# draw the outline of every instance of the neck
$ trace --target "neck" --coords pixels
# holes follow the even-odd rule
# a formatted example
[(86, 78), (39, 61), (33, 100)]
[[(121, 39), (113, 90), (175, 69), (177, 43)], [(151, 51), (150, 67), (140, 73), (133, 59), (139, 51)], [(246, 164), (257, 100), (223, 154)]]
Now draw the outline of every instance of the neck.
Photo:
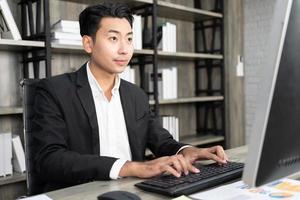
[(104, 92), (107, 93), (109, 92), (109, 94), (114, 86), (116, 74), (113, 74), (103, 70), (99, 67), (98, 68), (97, 64), (92, 61), (89, 62), (90, 69), (93, 75), (96, 79), (98, 83), (101, 87)]

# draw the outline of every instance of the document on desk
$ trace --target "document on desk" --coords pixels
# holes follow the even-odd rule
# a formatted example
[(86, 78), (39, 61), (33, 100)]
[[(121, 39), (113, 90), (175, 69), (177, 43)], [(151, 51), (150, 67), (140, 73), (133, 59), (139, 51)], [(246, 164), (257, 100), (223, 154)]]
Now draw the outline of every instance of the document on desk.
[(202, 192), (197, 193), (189, 196), (193, 199), (202, 200), (241, 200), (239, 199), (248, 200), (276, 200), (280, 199), (291, 200), (300, 200), (300, 181), (285, 178), (257, 188), (251, 188), (245, 184), (241, 181), (230, 184), (213, 189), (208, 191)]
[(38, 195), (26, 198), (22, 199), (23, 200), (53, 200), (46, 195), (42, 194), (43, 195)]

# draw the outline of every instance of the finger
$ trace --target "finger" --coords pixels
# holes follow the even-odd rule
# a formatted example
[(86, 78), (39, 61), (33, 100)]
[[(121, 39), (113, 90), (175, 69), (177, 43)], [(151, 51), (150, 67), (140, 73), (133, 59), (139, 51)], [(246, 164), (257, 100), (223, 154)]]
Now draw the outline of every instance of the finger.
[(222, 147), (220, 146), (215, 146), (211, 148), (209, 148), (209, 152), (210, 152), (220, 158), (220, 160), (222, 160), (221, 162), (217, 161), (220, 163), (225, 164), (227, 162), (226, 157), (226, 155)]
[(221, 158), (216, 155), (212, 153), (210, 153), (208, 152), (207, 158), (215, 161), (219, 163), (220, 164), (224, 164), (224, 162)]
[(183, 170), (183, 169), (177, 157), (176, 156), (172, 156), (170, 159), (170, 162), (167, 164), (172, 165), (173, 165), (173, 169), (174, 167), (177, 171), (177, 172), (181, 174), (181, 173)]
[(190, 163), (188, 163), (188, 167), (187, 165), (189, 171), (194, 173), (198, 173), (201, 171), (199, 169), (194, 166)]
[(220, 146), (218, 146), (216, 152), (217, 156), (221, 158), (225, 163), (227, 162), (226, 157), (226, 155), (222, 147)]
[(180, 154), (180, 155), (177, 156), (178, 159), (180, 163), (184, 173), (186, 174), (184, 175), (187, 175), (189, 171), (188, 170), (188, 164), (184, 157)]
[(180, 177), (181, 175), (181, 174), (177, 172), (174, 168), (168, 165), (165, 165), (163, 168), (163, 172), (167, 172), (175, 176), (176, 177)]

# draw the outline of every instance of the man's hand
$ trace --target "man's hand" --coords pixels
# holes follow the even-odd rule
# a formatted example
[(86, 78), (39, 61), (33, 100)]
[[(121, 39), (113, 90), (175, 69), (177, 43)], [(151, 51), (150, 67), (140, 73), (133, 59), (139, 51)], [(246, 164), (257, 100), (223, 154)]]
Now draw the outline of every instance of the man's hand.
[(194, 167), (191, 163), (187, 162), (181, 154), (178, 154), (178, 155), (162, 157), (160, 158), (145, 162), (126, 162), (121, 169), (119, 174), (121, 177), (125, 177), (132, 176), (142, 178), (148, 178), (153, 177), (159, 175), (163, 173), (168, 173), (172, 174), (177, 177), (180, 177), (182, 173), (188, 174), (189, 171), (191, 171), (198, 174), (199, 170), (198, 169)]
[(208, 159), (213, 160), (221, 164), (225, 164), (228, 160), (228, 159), (222, 147), (220, 146), (216, 146), (209, 148), (203, 148), (189, 147), (185, 148), (181, 151), (180, 151), (178, 155), (161, 157), (150, 161), (144, 162), (133, 162), (129, 161), (124, 164), (120, 171), (119, 176), (124, 177), (129, 177), (150, 178), (159, 175), (163, 173), (168, 173), (172, 174), (177, 177), (180, 177), (183, 172), (186, 176), (189, 172), (197, 173), (200, 171), (192, 164), (197, 160), (203, 160)]
[(206, 159), (213, 160), (219, 163), (220, 164), (226, 164), (228, 160), (228, 158), (224, 151), (224, 149), (220, 146), (212, 146), (214, 147), (207, 148), (203, 148), (189, 147), (185, 148), (181, 151), (180, 152), (187, 161), (191, 164), (198, 160), (204, 160)]

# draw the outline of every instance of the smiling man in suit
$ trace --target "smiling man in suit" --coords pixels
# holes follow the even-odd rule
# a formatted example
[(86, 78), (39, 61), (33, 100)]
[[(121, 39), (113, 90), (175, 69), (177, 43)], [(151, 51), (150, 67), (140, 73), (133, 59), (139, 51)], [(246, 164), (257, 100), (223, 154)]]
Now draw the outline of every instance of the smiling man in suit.
[[(36, 148), (35, 163), (35, 168), (46, 184), (44, 191), (48, 191), (94, 180), (106, 180), (132, 176), (133, 177), (147, 178), (168, 172), (178, 177), (183, 173), (199, 173), (198, 169), (193, 166), (194, 161), (201, 159), (211, 159), (221, 163), (226, 163), (227, 159), (222, 147), (216, 146), (209, 148), (198, 148), (176, 142), (167, 130), (163, 129), (159, 122), (150, 111), (147, 96), (142, 89), (133, 84), (119, 78), (118, 73), (122, 72), (128, 64), (133, 55), (132, 32), (132, 25), (133, 17), (128, 7), (122, 4), (104, 4), (87, 7), (79, 16), (80, 28), (84, 50), (90, 55), (90, 59), (78, 71), (57, 76), (40, 81), (36, 91), (34, 110), (35, 111), (33, 140)], [(157, 158), (151, 161), (144, 161), (145, 148), (150, 149)]]

